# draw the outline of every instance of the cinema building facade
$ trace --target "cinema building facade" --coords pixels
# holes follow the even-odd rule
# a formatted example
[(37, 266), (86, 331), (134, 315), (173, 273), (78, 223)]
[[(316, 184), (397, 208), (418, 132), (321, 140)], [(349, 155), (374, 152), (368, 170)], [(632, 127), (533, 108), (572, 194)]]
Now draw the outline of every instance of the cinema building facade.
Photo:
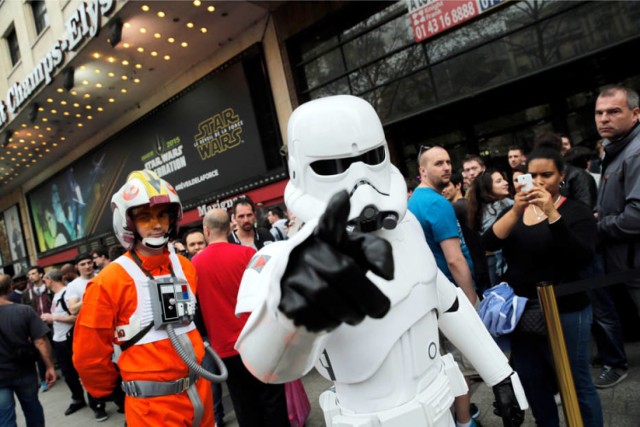
[(229, 207), (234, 198), (247, 194), (262, 206), (283, 203), (282, 194), (288, 178), (286, 163), (286, 121), (295, 107), (309, 100), (334, 94), (354, 94), (369, 101), (383, 120), (393, 162), (408, 178), (417, 175), (416, 156), (420, 144), (441, 145), (449, 149), (456, 167), (466, 153), (479, 153), (488, 163), (504, 167), (507, 148), (516, 144), (528, 150), (536, 134), (550, 130), (569, 134), (575, 144), (593, 147), (597, 137), (593, 123), (594, 96), (602, 85), (619, 81), (638, 88), (640, 65), (629, 58), (640, 46), (640, 2), (520, 1), (472, 0), (465, 2), (419, 0), (396, 2), (266, 2), (168, 1), (158, 2), (98, 0), (5, 1), (0, 1), (0, 220), (0, 268), (12, 275), (35, 263), (46, 267), (70, 260), (79, 252), (116, 244), (111, 228), (110, 197), (133, 169), (152, 168), (177, 188), (185, 208), (184, 227), (198, 226), (205, 211), (214, 206)]

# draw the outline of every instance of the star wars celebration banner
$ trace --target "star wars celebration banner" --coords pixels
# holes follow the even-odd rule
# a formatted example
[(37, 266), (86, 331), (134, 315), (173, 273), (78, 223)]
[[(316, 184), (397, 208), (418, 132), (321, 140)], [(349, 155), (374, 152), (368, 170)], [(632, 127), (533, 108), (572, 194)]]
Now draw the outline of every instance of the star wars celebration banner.
[(122, 131), (96, 149), (27, 194), (37, 248), (41, 253), (51, 251), (90, 236), (95, 236), (111, 232), (112, 224), (110, 201), (112, 194), (123, 185), (128, 174), (134, 170), (151, 169), (174, 186), (183, 202), (196, 200), (206, 195), (267, 171), (258, 126), (247, 79), (242, 61), (238, 61), (220, 71), (215, 71)]

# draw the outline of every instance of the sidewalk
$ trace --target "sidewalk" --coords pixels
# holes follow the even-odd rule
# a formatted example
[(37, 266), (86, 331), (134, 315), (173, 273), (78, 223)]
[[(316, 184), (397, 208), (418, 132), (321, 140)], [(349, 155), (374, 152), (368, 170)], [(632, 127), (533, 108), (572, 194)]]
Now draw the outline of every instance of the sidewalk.
[[(640, 342), (625, 344), (630, 366), (628, 378), (614, 388), (599, 391), (603, 409), (606, 427), (637, 427), (640, 423)], [(123, 427), (124, 423), (124, 415), (116, 413), (116, 407), (110, 402), (107, 406), (107, 411), (110, 417), (107, 421), (100, 423), (95, 422), (92, 411), (87, 407), (69, 416), (64, 416), (64, 411), (69, 403), (69, 391), (63, 381), (59, 380), (50, 391), (40, 394), (40, 399), (44, 407), (46, 423), (50, 427), (86, 427), (91, 425)], [(330, 386), (330, 382), (323, 378), (313, 370), (303, 379), (312, 407), (310, 418), (306, 423), (306, 427), (320, 427), (325, 425), (321, 411), (318, 404), (318, 397), (324, 390)], [(483, 427), (502, 427), (501, 420), (492, 413), (493, 394), (489, 388), (481, 383), (476, 386), (472, 399), (479, 407), (481, 411), (479, 420)], [(223, 387), (223, 402), (225, 409), (225, 427), (238, 427), (226, 387)], [(25, 427), (24, 418), (17, 402), (17, 409), (18, 427)], [(536, 426), (529, 410), (523, 426), (528, 427)], [(598, 374), (598, 370), (592, 369), (593, 378)], [(559, 406), (559, 411), (562, 417), (562, 410)]]

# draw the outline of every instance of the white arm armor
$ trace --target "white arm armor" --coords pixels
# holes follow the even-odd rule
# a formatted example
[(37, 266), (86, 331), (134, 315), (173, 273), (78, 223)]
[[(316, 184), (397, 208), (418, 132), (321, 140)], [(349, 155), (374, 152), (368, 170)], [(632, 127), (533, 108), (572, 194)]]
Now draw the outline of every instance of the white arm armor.
[(311, 370), (318, 359), (328, 337), (328, 333), (310, 333), (303, 327), (297, 327), (277, 308), (281, 297), (280, 282), (286, 268), (291, 251), (305, 240), (315, 229), (317, 220), (309, 223), (289, 240), (279, 242), (267, 245), (254, 256), (244, 274), (238, 296), (236, 314), (247, 312), (252, 313), (236, 343), (235, 347), (239, 352), (245, 365), (257, 378), (266, 383), (283, 383), (299, 378)]
[[(477, 313), (461, 289), (455, 288), (457, 294), (458, 304), (458, 310), (446, 311), (452, 307), (441, 306), (440, 317), (438, 322), (440, 330), (471, 363), (488, 386), (492, 387), (508, 377), (511, 377), (514, 391), (521, 409), (526, 409), (528, 405), (525, 394), (517, 374), (511, 368), (506, 357), (496, 344), (479, 317)], [(438, 274), (438, 283), (439, 293), (449, 294), (451, 290), (445, 290), (452, 286), (443, 275)]]

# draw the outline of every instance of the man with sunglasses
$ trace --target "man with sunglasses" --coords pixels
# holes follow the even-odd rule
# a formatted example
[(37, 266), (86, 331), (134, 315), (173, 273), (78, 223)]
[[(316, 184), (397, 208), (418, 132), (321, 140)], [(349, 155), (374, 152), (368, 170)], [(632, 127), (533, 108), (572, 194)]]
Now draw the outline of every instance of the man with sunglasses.
[(434, 254), (438, 266), (450, 280), (463, 290), (473, 305), (477, 299), (471, 272), (472, 261), (459, 224), (452, 206), (442, 194), (442, 190), (449, 184), (452, 171), (451, 161), (448, 152), (442, 147), (423, 147), (418, 158), (421, 182), (409, 200), (408, 208), (418, 219), (422, 227), (429, 246)]
[[(475, 305), (478, 299), (476, 293), (472, 276), (473, 263), (460, 226), (451, 203), (441, 193), (449, 184), (452, 171), (450, 156), (444, 148), (423, 146), (420, 151), (418, 159), (421, 182), (414, 192), (408, 203), (408, 208), (416, 217), (421, 225), (428, 244), (435, 257), (438, 267), (447, 277), (463, 291), (471, 303)], [(456, 397), (455, 405), (456, 419), (459, 424), (464, 426), (475, 425), (470, 416), (480, 413), (475, 409), (470, 412), (470, 393)], [(472, 366), (467, 366), (466, 362), (456, 349), (449, 348), (454, 355), (458, 364), (462, 364), (467, 381), (475, 372)], [(445, 348), (450, 346), (445, 340)]]

